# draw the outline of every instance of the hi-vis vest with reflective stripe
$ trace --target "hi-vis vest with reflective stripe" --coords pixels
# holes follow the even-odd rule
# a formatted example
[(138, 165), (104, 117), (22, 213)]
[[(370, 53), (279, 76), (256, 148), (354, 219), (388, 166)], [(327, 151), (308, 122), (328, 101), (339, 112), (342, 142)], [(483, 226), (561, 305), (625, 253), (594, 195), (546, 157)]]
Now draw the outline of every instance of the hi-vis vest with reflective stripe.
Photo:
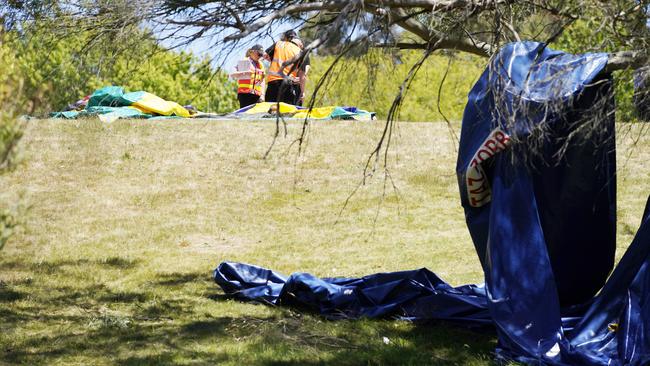
[(249, 59), (254, 67), (252, 71), (251, 69), (250, 77), (246, 79), (238, 79), (238, 87), (237, 94), (254, 94), (260, 96), (262, 93), (262, 85), (264, 80), (265, 74), (264, 65), (260, 62), (256, 62), (251, 59)]
[(283, 79), (283, 75), (289, 75), (289, 71), (293, 68), (293, 70), (290, 75), (297, 78), (298, 72), (298, 68), (295, 64), (285, 67), (281, 73), (280, 69), (282, 64), (300, 54), (301, 50), (296, 44), (285, 41), (280, 41), (275, 44), (273, 59), (269, 68), (268, 79), (269, 82)]

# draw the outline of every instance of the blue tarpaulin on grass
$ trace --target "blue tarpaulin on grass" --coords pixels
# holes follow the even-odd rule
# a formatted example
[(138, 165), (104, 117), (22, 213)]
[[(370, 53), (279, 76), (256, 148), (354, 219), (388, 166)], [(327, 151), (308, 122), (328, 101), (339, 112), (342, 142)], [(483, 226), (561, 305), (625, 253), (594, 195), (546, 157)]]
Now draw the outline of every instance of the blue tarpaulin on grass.
[(330, 317), (379, 317), (396, 316), (416, 320), (440, 319), (472, 325), (493, 324), (499, 339), (497, 355), (502, 358), (549, 365), (645, 365), (650, 363), (650, 258), (650, 200), (635, 238), (613, 273), (616, 225), (614, 111), (612, 79), (604, 71), (607, 61), (607, 54), (572, 55), (552, 50), (539, 43), (520, 42), (507, 45), (490, 61), (490, 65), (470, 92), (463, 120), (457, 168), (461, 202), (465, 210), (468, 228), (485, 274), (485, 286), (467, 285), (453, 288), (427, 269), (370, 275), (362, 278), (318, 278), (301, 272), (285, 277), (267, 269), (239, 263), (223, 263), (214, 271), (214, 279), (227, 293), (243, 299), (306, 307)]

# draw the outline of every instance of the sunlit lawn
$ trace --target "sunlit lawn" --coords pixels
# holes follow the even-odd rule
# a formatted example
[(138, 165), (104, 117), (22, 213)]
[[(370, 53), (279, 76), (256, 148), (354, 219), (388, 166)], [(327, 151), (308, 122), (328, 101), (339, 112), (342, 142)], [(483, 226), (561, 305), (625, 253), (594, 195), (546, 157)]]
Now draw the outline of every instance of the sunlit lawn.
[[(96, 121), (29, 121), (22, 167), (0, 178), (2, 202), (23, 202), (22, 228), (0, 254), (0, 363), (47, 364), (123, 364), (340, 365), (379, 364), (490, 365), (495, 342), (494, 336), (439, 324), (418, 325), (396, 320), (364, 320), (326, 321), (317, 315), (227, 299), (211, 280), (211, 271), (223, 260), (249, 262), (284, 272), (303, 271), (322, 276), (357, 276), (371, 273), (428, 267), (454, 285), (482, 281), (482, 274), (468, 234), (459, 202), (454, 172), (456, 141), (445, 123), (401, 123), (391, 145), (388, 180), (381, 168), (352, 198), (343, 212), (343, 204), (361, 181), (364, 165), (383, 128), (383, 122), (316, 122), (310, 128), (306, 152), (298, 156), (296, 141), (300, 123), (289, 123), (287, 137), (280, 137), (267, 159), (262, 158), (273, 140), (274, 122), (216, 121), (119, 121), (106, 126)], [(625, 126), (619, 130), (619, 250), (627, 246), (636, 230), (650, 186), (650, 139), (643, 136), (632, 150), (629, 145), (641, 136), (638, 126)]]

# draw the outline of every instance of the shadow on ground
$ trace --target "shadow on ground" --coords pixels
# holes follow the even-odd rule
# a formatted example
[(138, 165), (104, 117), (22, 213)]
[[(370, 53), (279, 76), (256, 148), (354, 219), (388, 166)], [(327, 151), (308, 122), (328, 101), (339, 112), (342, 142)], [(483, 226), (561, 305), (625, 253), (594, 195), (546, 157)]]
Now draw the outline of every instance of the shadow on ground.
[(0, 282), (0, 325), (4, 331), (0, 338), (0, 363), (37, 365), (77, 361), (131, 365), (220, 364), (291, 365), (354, 365), (363, 364), (386, 365), (451, 365), (490, 364), (495, 341), (492, 335), (454, 328), (444, 324), (415, 325), (401, 321), (385, 320), (358, 320), (328, 321), (314, 314), (298, 312), (290, 309), (273, 308), (268, 311), (237, 302), (223, 295), (211, 281), (209, 272), (162, 273), (129, 291), (115, 291), (102, 282), (92, 280), (92, 275), (102, 271), (104, 275), (125, 276), (137, 272), (140, 263), (116, 257), (103, 260), (54, 261), (38, 263), (0, 262), (3, 271), (31, 273), (31, 277), (17, 277)]

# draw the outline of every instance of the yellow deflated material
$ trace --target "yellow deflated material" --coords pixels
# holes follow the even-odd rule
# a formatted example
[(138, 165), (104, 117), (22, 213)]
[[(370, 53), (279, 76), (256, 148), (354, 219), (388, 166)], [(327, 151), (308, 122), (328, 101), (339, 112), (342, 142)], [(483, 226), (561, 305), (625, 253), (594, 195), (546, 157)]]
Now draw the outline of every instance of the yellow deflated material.
[[(330, 117), (332, 113), (336, 107), (332, 106), (330, 107), (325, 107), (313, 108), (309, 114), (309, 118), (321, 119)], [(292, 117), (296, 118), (306, 118), (308, 110), (306, 109), (298, 112)]]
[[(298, 109), (296, 106), (280, 102), (279, 104), (280, 114), (292, 114), (292, 118), (303, 118), (307, 117), (308, 109)], [(246, 114), (252, 114), (269, 113), (276, 109), (276, 102), (264, 102), (262, 103), (258, 103), (253, 107), (242, 113)], [(313, 108), (309, 116), (309, 118), (319, 119), (328, 118), (332, 113), (336, 107), (331, 106), (329, 107), (325, 107)]]
[(175, 102), (167, 101), (153, 94), (145, 92), (140, 99), (133, 103), (132, 106), (136, 107), (141, 110), (148, 113), (153, 113), (165, 116), (174, 115), (185, 118), (189, 117), (190, 113), (182, 106)]
[[(242, 113), (247, 114), (253, 114), (268, 113), (271, 109), (275, 110), (276, 102), (261, 102), (263, 103), (258, 103), (253, 107)], [(280, 114), (290, 114), (295, 113), (299, 110), (295, 106), (288, 104), (280, 102), (279, 104)]]

